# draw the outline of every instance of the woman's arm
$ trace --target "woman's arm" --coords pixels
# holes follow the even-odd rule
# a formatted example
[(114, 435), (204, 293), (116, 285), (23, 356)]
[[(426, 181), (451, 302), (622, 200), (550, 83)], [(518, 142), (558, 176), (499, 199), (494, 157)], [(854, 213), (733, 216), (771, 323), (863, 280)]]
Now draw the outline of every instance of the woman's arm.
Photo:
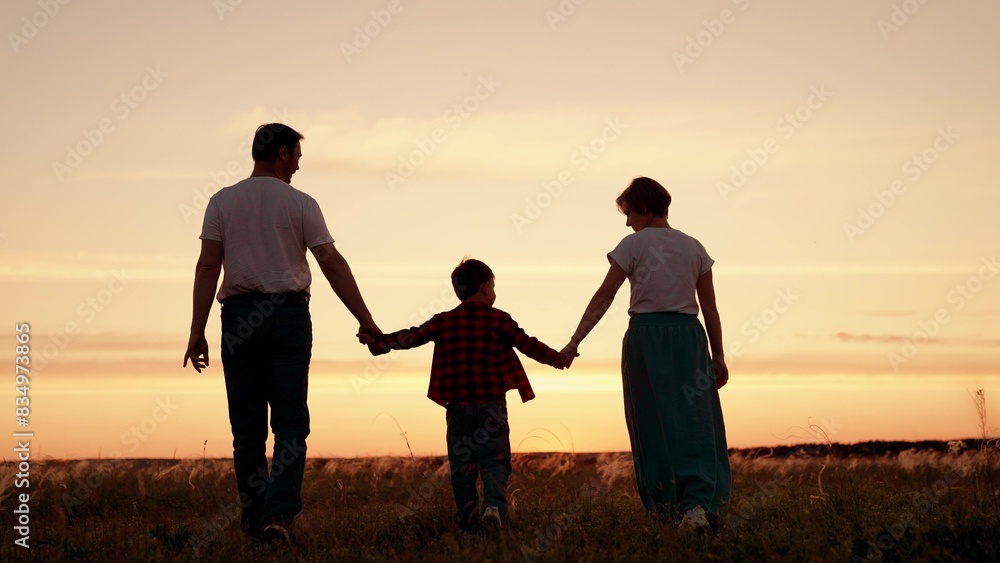
[(717, 307), (711, 268), (706, 273), (702, 274), (697, 281), (696, 289), (699, 303), (701, 308), (711, 349), (712, 361), (717, 387), (720, 388), (728, 382), (728, 368), (725, 363), (721, 323)]
[(610, 268), (604, 280), (589, 302), (576, 330), (568, 343), (561, 353), (571, 358), (577, 355), (577, 348), (610, 307), (617, 292), (627, 277), (625, 272), (615, 261), (611, 260)]

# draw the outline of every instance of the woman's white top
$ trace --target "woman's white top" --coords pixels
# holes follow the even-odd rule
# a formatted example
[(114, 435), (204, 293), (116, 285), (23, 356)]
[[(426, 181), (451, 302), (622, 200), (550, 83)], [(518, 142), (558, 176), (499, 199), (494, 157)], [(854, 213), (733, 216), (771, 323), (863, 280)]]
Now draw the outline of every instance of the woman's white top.
[(629, 315), (656, 312), (675, 312), (698, 315), (699, 307), (695, 297), (697, 280), (711, 269), (714, 261), (699, 241), (673, 228), (648, 227), (627, 236), (608, 255), (609, 260), (614, 260), (627, 274), (631, 287)]

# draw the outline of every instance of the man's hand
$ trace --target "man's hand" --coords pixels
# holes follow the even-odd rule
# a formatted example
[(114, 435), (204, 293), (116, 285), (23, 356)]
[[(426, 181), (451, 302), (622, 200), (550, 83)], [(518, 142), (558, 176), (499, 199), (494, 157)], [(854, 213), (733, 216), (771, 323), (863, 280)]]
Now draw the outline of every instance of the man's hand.
[(729, 379), (729, 375), (728, 368), (725, 362), (724, 358), (712, 358), (712, 368), (715, 378), (717, 389), (720, 389), (725, 386)]
[(360, 324), (357, 335), (360, 343), (366, 345), (375, 342), (376, 337), (383, 334), (379, 327), (372, 321), (368, 321)]
[(189, 340), (182, 367), (186, 367), (189, 360), (198, 372), (209, 365), (208, 343), (205, 338), (205, 329), (222, 269), (224, 258), (224, 246), (222, 242), (211, 240), (202, 240), (201, 252), (195, 270), (195, 277), (193, 293), (193, 309)]
[(192, 333), (190, 337), (186, 353), (184, 357), (184, 362), (183, 367), (187, 366), (189, 360), (196, 371), (199, 373), (209, 365), (209, 349), (207, 341), (204, 334), (196, 334)]

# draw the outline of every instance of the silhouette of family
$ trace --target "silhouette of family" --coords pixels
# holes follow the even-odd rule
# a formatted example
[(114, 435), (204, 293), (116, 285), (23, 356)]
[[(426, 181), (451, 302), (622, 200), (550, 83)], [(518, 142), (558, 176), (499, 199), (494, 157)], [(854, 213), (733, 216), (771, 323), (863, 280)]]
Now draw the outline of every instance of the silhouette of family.
[[(535, 396), (515, 348), (533, 360), (560, 369), (570, 368), (583, 340), (607, 312), (624, 280), (630, 280), (629, 325), (623, 340), (621, 364), (625, 410), (639, 496), (651, 519), (677, 522), (682, 531), (717, 530), (730, 502), (731, 480), (724, 424), (718, 390), (729, 381), (712, 276), (713, 261), (700, 242), (668, 225), (669, 192), (653, 179), (638, 177), (615, 199), (631, 230), (607, 256), (609, 268), (567, 344), (559, 352), (527, 334), (509, 314), (493, 307), (496, 297), (494, 272), (480, 260), (464, 258), (450, 275), (460, 305), (437, 314), (420, 325), (385, 335), (373, 320), (347, 261), (336, 249), (317, 201), (289, 184), (299, 165), (302, 135), (287, 125), (272, 123), (257, 128), (252, 145), (253, 171), (249, 177), (215, 193), (206, 208), (194, 281), (192, 325), (184, 361), (200, 373), (210, 362), (205, 329), (214, 298), (221, 303), (223, 369), (233, 437), (233, 457), (244, 533), (280, 544), (293, 543), (292, 522), (302, 508), (301, 491), (310, 425), (307, 394), (313, 332), (309, 307), (311, 276), (305, 249), (311, 251), (332, 289), (359, 323), (357, 336), (373, 356), (434, 342), (428, 397), (446, 409), (447, 452), (456, 507), (456, 525), (461, 534), (500, 531), (508, 519), (507, 482), (512, 470), (506, 392), (515, 388), (524, 402)], [(265, 453), (269, 424), (275, 440), (270, 467)], [(483, 481), (483, 503), (478, 499), (477, 480)]]

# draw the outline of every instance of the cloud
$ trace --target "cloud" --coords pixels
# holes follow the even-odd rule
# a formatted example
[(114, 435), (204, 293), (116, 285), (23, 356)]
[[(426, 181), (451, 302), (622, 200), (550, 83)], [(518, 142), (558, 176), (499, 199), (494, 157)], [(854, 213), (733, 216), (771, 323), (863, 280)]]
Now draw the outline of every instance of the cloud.
[(917, 313), (914, 311), (863, 311), (859, 313), (866, 316), (883, 317), (905, 317), (914, 315)]
[[(913, 341), (913, 336), (909, 334), (888, 334), (874, 335), (865, 333), (859, 334), (843, 332), (838, 332), (833, 337), (842, 342), (854, 342), (867, 343), (872, 342), (879, 343), (900, 344)], [(979, 347), (1000, 347), (1000, 339), (976, 338), (938, 338), (930, 337), (925, 340), (921, 338), (920, 343), (931, 343), (952, 346)]]
[[(56, 356), (45, 368), (45, 375), (49, 380), (63, 377), (79, 381), (89, 379), (93, 380), (127, 378), (134, 380), (143, 379), (158, 381), (170, 378), (186, 379), (219, 376), (221, 385), (222, 363), (217, 350), (210, 356), (211, 362), (207, 370), (200, 374), (190, 367), (182, 368), (183, 345), (181, 348), (172, 347), (176, 359), (156, 358), (137, 359), (133, 358), (100, 359), (66, 359)], [(346, 380), (353, 375), (362, 375), (367, 364), (360, 360), (321, 360), (313, 359), (310, 363), (310, 379), (329, 378)], [(416, 372), (407, 370), (411, 365), (398, 360), (384, 374), (393, 376), (406, 375)], [(424, 378), (428, 369), (425, 362), (421, 367)]]
[(896, 375), (890, 365), (885, 354), (807, 354), (756, 356), (748, 356), (727, 359), (732, 374), (731, 381), (737, 381), (738, 374), (759, 375), (822, 375), (826, 376), (851, 375), (900, 377), (907, 376), (993, 376), (997, 374), (995, 359), (986, 356), (959, 352), (922, 354), (916, 359), (907, 363)]
[[(718, 266), (714, 270), (730, 275), (753, 276), (821, 276), (825, 277), (838, 276), (863, 276), (886, 275), (914, 276), (968, 274), (968, 265), (943, 263), (929, 264), (872, 264), (831, 262), (824, 263), (749, 264), (745, 265), (735, 264), (727, 266)], [(895, 314), (901, 315), (906, 313), (899, 312)]]
[[(416, 165), (421, 177), (495, 179), (528, 181), (549, 178), (563, 170), (583, 166), (580, 151), (594, 143), (593, 158), (584, 157), (595, 170), (640, 169), (650, 162), (691, 146), (691, 136), (712, 139), (711, 135), (660, 107), (635, 108), (580, 106), (546, 110), (499, 110), (485, 98), (475, 111), (455, 112), (453, 104), (461, 102), (460, 98), (440, 104), (440, 111), (416, 116), (393, 116), (373, 118), (358, 108), (300, 117), (303, 123), (313, 124), (304, 129), (303, 160), (316, 169), (353, 171), (381, 176), (388, 172), (398, 172), (402, 160)], [(662, 131), (679, 131), (676, 136), (665, 138)]]
[[(15, 252), (5, 254), (5, 260), (0, 266), (0, 280), (64, 279), (107, 279), (111, 272), (123, 270), (139, 279), (147, 280), (156, 279), (188, 282), (193, 279), (195, 256), (157, 255), (120, 252), (52, 252)], [(836, 276), (915, 275), (967, 273), (967, 267), (949, 264), (914, 265), (903, 264), (892, 266), (852, 264), (802, 264), (742, 265), (716, 266), (715, 271), (721, 275), (744, 277), (779, 277), (795, 275)], [(361, 258), (353, 261), (352, 265), (360, 272), (359, 279), (370, 279), (379, 283), (399, 283), (417, 285), (426, 285), (441, 278), (441, 272), (450, 270), (454, 266), (450, 262), (438, 264), (418, 261), (403, 264), (398, 261), (384, 262)], [(607, 269), (603, 266), (554, 263), (552, 262), (511, 264), (505, 270), (515, 274), (564, 276), (573, 278), (583, 275), (599, 275)], [(862, 314), (889, 316), (907, 316), (912, 312), (893, 311), (889, 312), (871, 312)], [(999, 310), (990, 310), (979, 313), (984, 316), (1000, 316)]]
[[(839, 332), (833, 336), (838, 340), (845, 342), (868, 342), (891, 343), (901, 343), (909, 341), (911, 337), (904, 335), (882, 335), (860, 334), (854, 334), (843, 332)], [(932, 339), (927, 342), (937, 342), (941, 339)]]
[(90, 252), (55, 252), (17, 252), (6, 255), (4, 263), (0, 267), (0, 280), (22, 280), (53, 279), (58, 280), (107, 279), (116, 272), (125, 272), (129, 279), (175, 279), (192, 280), (196, 257), (185, 257), (128, 253)]

